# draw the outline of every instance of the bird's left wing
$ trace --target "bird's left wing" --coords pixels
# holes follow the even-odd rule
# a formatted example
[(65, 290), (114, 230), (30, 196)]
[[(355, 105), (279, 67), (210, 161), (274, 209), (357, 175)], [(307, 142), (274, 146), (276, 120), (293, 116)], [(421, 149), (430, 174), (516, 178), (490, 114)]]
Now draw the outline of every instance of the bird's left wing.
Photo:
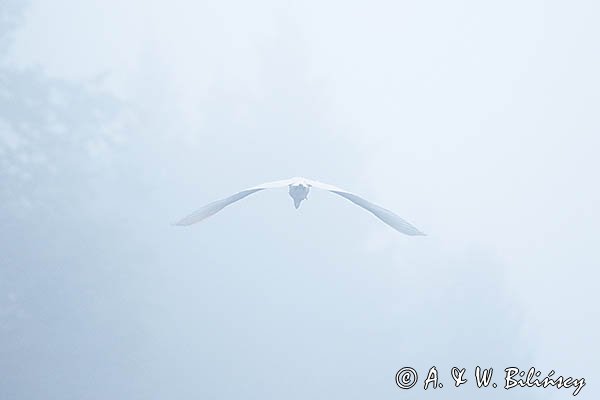
[(375, 204), (370, 202), (363, 198), (357, 195), (335, 186), (317, 181), (307, 180), (308, 184), (314, 187), (332, 192), (344, 198), (365, 209), (373, 214), (382, 221), (398, 231), (405, 234), (413, 236), (423, 236), (426, 235), (408, 222), (401, 218), (393, 212)]
[(204, 206), (203, 207), (175, 223), (175, 225), (184, 226), (190, 225), (201, 221), (217, 213), (227, 206), (252, 194), (262, 190), (284, 187), (294, 182), (294, 179), (286, 179), (288, 180), (283, 180), (264, 183), (251, 188), (246, 189), (242, 191), (223, 199), (215, 201)]

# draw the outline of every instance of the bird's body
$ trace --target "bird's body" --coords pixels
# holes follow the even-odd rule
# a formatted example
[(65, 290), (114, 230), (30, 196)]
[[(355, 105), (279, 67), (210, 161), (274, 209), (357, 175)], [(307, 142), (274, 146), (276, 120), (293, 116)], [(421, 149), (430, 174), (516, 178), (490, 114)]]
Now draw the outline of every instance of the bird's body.
[(294, 205), (297, 210), (300, 206), (301, 202), (306, 199), (310, 190), (310, 185), (306, 181), (301, 178), (297, 178), (299, 179), (293, 183), (289, 184), (289, 194), (294, 201)]
[(176, 225), (190, 225), (203, 220), (215, 214), (227, 206), (248, 196), (256, 192), (268, 189), (288, 187), (289, 193), (293, 200), (295, 208), (298, 209), (302, 201), (307, 199), (311, 188), (315, 187), (321, 189), (329, 191), (343, 197), (370, 212), (385, 223), (400, 232), (413, 236), (425, 235), (412, 225), (401, 218), (392, 212), (368, 201), (359, 196), (337, 187), (327, 184), (300, 177), (296, 177), (290, 179), (266, 183), (244, 190), (224, 199), (213, 202), (205, 206), (176, 223)]

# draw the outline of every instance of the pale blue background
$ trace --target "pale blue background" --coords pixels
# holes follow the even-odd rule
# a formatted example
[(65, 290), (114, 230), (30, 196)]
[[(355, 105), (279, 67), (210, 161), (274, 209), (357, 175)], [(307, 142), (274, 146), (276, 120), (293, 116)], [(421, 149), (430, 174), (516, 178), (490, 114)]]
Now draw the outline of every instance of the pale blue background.
[[(3, 0), (0, 13), (0, 399), (342, 399), (493, 398), (571, 398), (571, 390), (473, 390), (472, 382), (459, 389), (450, 388), (450, 366), (494, 366), (501, 384), (501, 370), (512, 365), (588, 379), (578, 398), (597, 398), (598, 278), (600, 83), (600, 8), (595, 1), (551, 1), (299, 2), (56, 0)], [(302, 175), (347, 188), (399, 213), (430, 235), (416, 238), (400, 235), (344, 199), (317, 192), (297, 212), (285, 191), (260, 192), (200, 225), (180, 229), (169, 224), (207, 202), (260, 182)], [(415, 366), (423, 376), (432, 364), (440, 368), (445, 389), (400, 391), (394, 384), (394, 373), (403, 366)]]

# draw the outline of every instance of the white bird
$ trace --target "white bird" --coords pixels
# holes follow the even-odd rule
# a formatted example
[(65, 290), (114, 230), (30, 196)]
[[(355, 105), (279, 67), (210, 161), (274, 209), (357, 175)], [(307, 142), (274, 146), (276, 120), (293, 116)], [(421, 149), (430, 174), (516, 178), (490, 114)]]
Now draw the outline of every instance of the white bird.
[(289, 188), (289, 194), (294, 201), (294, 205), (297, 210), (300, 206), (301, 202), (306, 199), (311, 188), (313, 187), (329, 191), (343, 197), (373, 214), (382, 221), (398, 231), (405, 234), (413, 236), (424, 236), (425, 234), (420, 231), (415, 227), (392, 212), (368, 201), (355, 194), (334, 186), (300, 177), (296, 177), (289, 179), (265, 183), (242, 191), (223, 199), (208, 204), (179, 221), (174, 225), (185, 226), (190, 225), (201, 221), (217, 213), (227, 206), (248, 196), (256, 192), (268, 189), (287, 187)]

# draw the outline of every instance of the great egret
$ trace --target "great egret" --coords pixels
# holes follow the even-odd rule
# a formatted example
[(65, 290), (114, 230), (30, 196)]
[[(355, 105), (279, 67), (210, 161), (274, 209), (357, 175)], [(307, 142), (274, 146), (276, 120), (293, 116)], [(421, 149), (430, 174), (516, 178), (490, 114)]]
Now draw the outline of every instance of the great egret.
[(174, 225), (186, 226), (199, 222), (217, 213), (227, 206), (248, 196), (256, 192), (268, 189), (287, 187), (289, 188), (289, 194), (293, 199), (295, 208), (298, 209), (302, 201), (306, 199), (311, 188), (323, 189), (341, 196), (372, 213), (382, 221), (398, 231), (405, 234), (413, 236), (421, 236), (426, 235), (415, 227), (392, 212), (343, 189), (324, 183), (300, 177), (296, 177), (289, 179), (265, 183), (242, 191), (223, 199), (208, 204), (179, 221)]

